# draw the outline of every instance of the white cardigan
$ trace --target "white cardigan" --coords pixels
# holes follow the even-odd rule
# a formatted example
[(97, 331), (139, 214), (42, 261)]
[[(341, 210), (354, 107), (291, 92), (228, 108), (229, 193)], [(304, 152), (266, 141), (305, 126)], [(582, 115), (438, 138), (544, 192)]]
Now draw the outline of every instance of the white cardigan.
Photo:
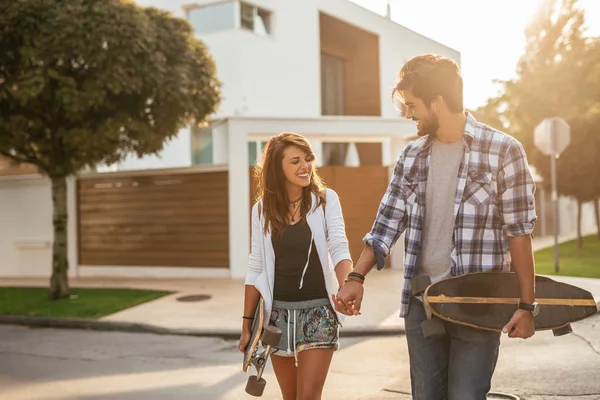
[[(335, 266), (342, 260), (351, 260), (342, 211), (337, 193), (331, 189), (326, 188), (326, 210), (320, 205), (315, 209), (317, 197), (312, 195), (312, 205), (306, 219), (312, 232), (315, 244), (323, 270), (326, 288), (331, 306), (335, 308), (331, 295), (337, 293), (340, 284), (335, 273)], [(259, 201), (252, 207), (252, 244), (245, 284), (254, 285), (264, 298), (265, 308), (264, 327), (268, 324), (273, 302), (273, 295), (275, 264), (275, 256), (270, 232), (263, 234), (264, 218), (263, 212), (259, 217), (258, 208)], [(345, 315), (336, 311), (339, 323), (343, 323)]]

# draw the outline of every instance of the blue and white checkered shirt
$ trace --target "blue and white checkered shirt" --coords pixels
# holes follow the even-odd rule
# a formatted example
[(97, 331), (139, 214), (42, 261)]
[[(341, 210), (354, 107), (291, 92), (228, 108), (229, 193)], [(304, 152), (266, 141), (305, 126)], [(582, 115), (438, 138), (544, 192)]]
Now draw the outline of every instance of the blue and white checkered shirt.
[[(512, 137), (477, 121), (468, 113), (463, 138), (464, 156), (459, 168), (454, 209), (453, 245), (450, 263), (451, 275), (455, 276), (467, 273), (510, 270), (510, 256), (508, 238), (532, 233), (536, 219), (534, 195), (535, 186), (522, 145)], [(432, 136), (424, 136), (410, 143), (403, 149), (396, 164), (392, 179), (381, 202), (371, 231), (364, 237), (364, 242), (374, 250), (378, 269), (382, 269), (386, 258), (401, 234), (405, 231), (405, 255), (404, 272), (405, 282), (402, 294), (401, 318), (406, 316), (411, 295), (410, 279), (419, 274), (419, 257), (423, 231), (427, 180), (431, 150)]]

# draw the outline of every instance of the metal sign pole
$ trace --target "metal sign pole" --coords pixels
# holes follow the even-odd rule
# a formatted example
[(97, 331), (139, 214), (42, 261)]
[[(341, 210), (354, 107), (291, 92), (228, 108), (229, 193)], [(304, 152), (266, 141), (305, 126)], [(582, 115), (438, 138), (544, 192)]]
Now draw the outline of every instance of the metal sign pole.
[(559, 272), (559, 251), (558, 238), (560, 225), (559, 222), (559, 202), (557, 186), (557, 160), (562, 151), (567, 147), (570, 141), (570, 126), (564, 119), (556, 117), (551, 118), (546, 118), (537, 125), (534, 131), (534, 143), (544, 154), (550, 156), (553, 212), (554, 238), (555, 272)]
[(559, 272), (559, 245), (558, 241), (559, 219), (559, 210), (557, 188), (557, 183), (556, 162), (557, 158), (555, 154), (550, 156), (551, 166), (552, 192), (553, 209), (554, 241), (555, 272)]
[(552, 121), (551, 128), (551, 142), (552, 154), (550, 155), (551, 163), (552, 196), (553, 206), (554, 244), (555, 272), (558, 273), (559, 269), (559, 245), (558, 241), (559, 227), (559, 210), (557, 184), (557, 168), (556, 164), (558, 156), (557, 145), (557, 126), (556, 121)]

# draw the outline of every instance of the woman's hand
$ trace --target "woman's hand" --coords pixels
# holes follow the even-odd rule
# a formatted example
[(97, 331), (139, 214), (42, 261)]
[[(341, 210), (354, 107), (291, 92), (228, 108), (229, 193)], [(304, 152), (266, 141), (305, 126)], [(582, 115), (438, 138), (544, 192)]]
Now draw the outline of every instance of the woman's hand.
[(354, 315), (361, 315), (360, 309), (364, 293), (364, 289), (362, 284), (357, 282), (347, 282), (338, 291), (337, 295), (333, 294), (332, 299), (335, 305), (336, 311), (349, 316)]
[(251, 330), (245, 327), (242, 329), (242, 333), (239, 341), (238, 348), (240, 352), (244, 353), (246, 348), (248, 345), (250, 341), (251, 337)]

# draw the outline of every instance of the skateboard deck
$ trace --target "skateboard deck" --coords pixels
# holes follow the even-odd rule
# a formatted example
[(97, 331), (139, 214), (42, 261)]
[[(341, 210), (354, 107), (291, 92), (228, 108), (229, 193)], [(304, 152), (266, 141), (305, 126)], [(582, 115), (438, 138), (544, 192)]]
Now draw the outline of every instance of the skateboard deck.
[[(429, 285), (423, 293), (423, 302), (427, 310), (434, 316), (443, 320), (485, 330), (500, 331), (510, 319), (517, 308), (520, 296), (518, 281), (515, 273), (493, 272), (467, 274), (451, 278)], [(559, 329), (564, 327), (570, 330), (570, 323), (589, 317), (597, 312), (597, 306), (592, 294), (583, 289), (545, 277), (535, 275), (535, 296), (540, 311), (534, 318), (536, 330), (555, 330), (555, 336)]]
[(256, 371), (256, 375), (251, 375), (248, 379), (245, 391), (252, 396), (261, 397), (267, 382), (262, 377), (270, 352), (272, 346), (277, 346), (281, 337), (282, 333), (281, 329), (273, 326), (263, 327), (265, 312), (264, 300), (261, 295), (257, 306), (252, 326), (252, 331), (250, 340), (245, 350), (242, 365), (243, 372), (247, 372), (251, 364), (255, 366)]

